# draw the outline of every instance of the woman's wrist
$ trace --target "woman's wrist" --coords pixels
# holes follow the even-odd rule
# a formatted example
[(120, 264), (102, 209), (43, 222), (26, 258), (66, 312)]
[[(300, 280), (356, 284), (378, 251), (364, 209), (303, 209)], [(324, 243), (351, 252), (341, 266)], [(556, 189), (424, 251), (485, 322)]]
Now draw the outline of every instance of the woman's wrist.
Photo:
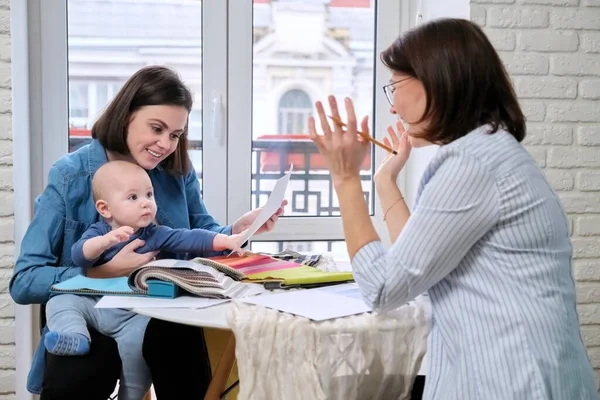
[(373, 178), (374, 183), (376, 187), (384, 187), (397, 186), (397, 176), (393, 176), (390, 174), (376, 174)]
[(395, 201), (398, 197), (402, 196), (400, 189), (395, 179), (390, 178), (385, 180), (381, 179), (375, 182), (375, 189), (377, 193), (380, 202), (385, 209), (385, 205), (391, 201)]
[(400, 205), (401, 205), (402, 202), (404, 202), (404, 197), (400, 194), (399, 198), (398, 196), (396, 200), (396, 201), (393, 202), (387, 207), (388, 208), (383, 210), (383, 221), (386, 221), (387, 216), (389, 213), (395, 206)]
[(242, 232), (242, 229), (239, 227), (240, 219), (237, 219), (231, 226), (231, 234), (238, 234)]
[(357, 186), (357, 184), (362, 187), (361, 180), (359, 175), (354, 175), (336, 176), (332, 175), (332, 182), (334, 187), (336, 191), (343, 190), (347, 187)]
[(228, 246), (230, 243), (229, 236), (224, 234), (216, 234), (213, 239), (213, 250), (218, 251), (220, 251), (228, 248)]
[(397, 184), (396, 181), (390, 178), (386, 180), (379, 180), (376, 184), (376, 189), (384, 218), (391, 208), (401, 201), (404, 201), (404, 197)]

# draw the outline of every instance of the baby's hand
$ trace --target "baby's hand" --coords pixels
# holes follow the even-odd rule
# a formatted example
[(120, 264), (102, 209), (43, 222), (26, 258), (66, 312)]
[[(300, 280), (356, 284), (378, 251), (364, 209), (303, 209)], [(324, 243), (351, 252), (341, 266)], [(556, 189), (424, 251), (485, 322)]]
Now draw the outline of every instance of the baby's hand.
[(129, 238), (134, 232), (133, 228), (128, 226), (123, 226), (112, 230), (104, 235), (107, 241), (107, 247), (110, 247), (118, 243), (128, 240)]
[(243, 243), (243, 237), (246, 231), (241, 232), (241, 233), (228, 236), (223, 234), (217, 234), (214, 238), (213, 245), (214, 251), (230, 250), (237, 249), (237, 253), (240, 255), (243, 255), (243, 251), (240, 247)]

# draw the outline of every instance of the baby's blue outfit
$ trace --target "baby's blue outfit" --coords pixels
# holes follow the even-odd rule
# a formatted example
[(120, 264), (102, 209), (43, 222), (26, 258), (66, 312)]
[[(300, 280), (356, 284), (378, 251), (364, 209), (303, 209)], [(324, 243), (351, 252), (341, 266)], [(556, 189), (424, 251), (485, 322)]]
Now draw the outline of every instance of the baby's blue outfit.
[(217, 232), (201, 229), (176, 229), (152, 223), (145, 228), (141, 228), (131, 235), (127, 241), (120, 242), (106, 251), (98, 258), (94, 260), (87, 260), (83, 254), (83, 244), (89, 239), (107, 234), (112, 229), (110, 225), (104, 221), (99, 221), (89, 227), (78, 241), (73, 244), (71, 251), (71, 256), (74, 263), (79, 266), (85, 268), (89, 268), (97, 265), (101, 265), (109, 261), (124, 247), (128, 244), (137, 239), (145, 240), (145, 244), (135, 251), (141, 254), (148, 252), (159, 250), (177, 254), (194, 253), (205, 253), (213, 250), (213, 242)]
[(90, 336), (87, 326), (92, 327), (100, 333), (113, 338), (117, 343), (122, 365), (118, 396), (118, 400), (142, 400), (152, 384), (151, 374), (142, 354), (143, 337), (150, 318), (124, 309), (101, 309), (94, 308), (101, 296), (91, 296), (68, 294), (61, 294), (51, 298), (46, 305), (48, 334), (53, 332), (68, 333), (76, 333), (86, 337), (89, 343)]
[[(54, 347), (60, 351), (60, 355), (73, 355), (76, 350), (90, 341), (88, 326), (92, 327), (100, 333), (115, 339), (122, 362), (122, 372), (119, 387), (118, 400), (141, 400), (152, 385), (151, 374), (142, 354), (143, 337), (149, 318), (124, 309), (99, 309), (94, 307), (101, 296), (91, 296), (67, 294), (53, 296), (47, 303), (47, 324), (50, 331), (59, 334), (48, 336), (54, 338), (62, 333), (82, 335), (82, 340), (69, 341), (63, 340), (74, 335), (64, 335)], [(161, 250), (177, 254), (207, 252), (212, 251), (216, 232), (200, 229), (176, 229), (152, 224), (135, 232), (129, 239), (112, 247), (95, 260), (87, 260), (83, 254), (83, 245), (86, 240), (108, 233), (112, 228), (105, 221), (99, 221), (91, 226), (72, 247), (71, 254), (74, 263), (85, 269), (108, 262), (127, 244), (138, 238), (146, 243), (135, 251), (139, 253)]]

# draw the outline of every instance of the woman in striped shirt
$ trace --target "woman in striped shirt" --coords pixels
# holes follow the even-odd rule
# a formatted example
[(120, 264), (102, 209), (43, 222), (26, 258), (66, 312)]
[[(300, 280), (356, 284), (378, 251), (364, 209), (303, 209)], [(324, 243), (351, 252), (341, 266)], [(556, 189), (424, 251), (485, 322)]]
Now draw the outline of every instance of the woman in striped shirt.
[[(323, 135), (317, 135), (315, 119), (309, 121), (311, 137), (327, 161), (339, 200), (345, 237), (356, 280), (366, 302), (381, 313), (399, 306), (427, 291), (432, 303), (432, 324), (428, 346), (429, 367), (425, 391), (426, 399), (463, 400), (597, 399), (593, 370), (581, 338), (571, 266), (572, 252), (567, 219), (562, 204), (521, 142), (525, 135), (525, 119), (500, 58), (480, 28), (469, 20), (441, 19), (426, 23), (404, 34), (381, 55), (382, 62), (392, 71), (392, 80), (384, 88), (393, 112), (408, 124), (407, 132), (398, 122), (398, 134), (390, 127), (387, 142), (398, 154), (390, 154), (376, 172), (374, 180), (393, 246), (386, 250), (372, 225), (364, 199), (358, 171), (370, 145), (357, 135), (358, 124), (351, 101), (346, 98), (347, 130), (329, 125), (322, 103), (316, 103)], [(432, 144), (441, 146), (422, 177), (414, 209), (410, 213), (396, 182), (412, 148)], [(330, 96), (329, 103), (333, 116), (339, 118), (336, 100)], [(367, 133), (369, 125), (364, 117), (359, 129)]]

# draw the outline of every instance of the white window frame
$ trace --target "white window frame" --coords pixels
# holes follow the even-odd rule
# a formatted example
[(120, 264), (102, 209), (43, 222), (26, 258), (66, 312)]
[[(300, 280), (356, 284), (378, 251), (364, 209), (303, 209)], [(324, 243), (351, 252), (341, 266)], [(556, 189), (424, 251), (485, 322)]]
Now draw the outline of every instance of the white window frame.
[[(203, 147), (203, 171), (211, 171), (203, 174), (203, 185), (212, 188), (204, 193), (204, 200), (211, 215), (224, 224), (226, 220), (225, 184), (227, 167), (226, 140), (227, 121), (223, 117), (227, 99), (227, 70), (223, 68), (227, 61), (227, 25), (222, 23), (227, 17), (227, 4), (220, 0), (202, 0), (203, 29), (202, 42), (202, 59), (211, 59), (210, 63), (202, 63), (202, 69)], [(34, 47), (39, 47), (41, 62), (44, 67), (41, 72), (40, 85), (42, 96), (39, 105), (43, 111), (42, 116), (43, 137), (42, 150), (43, 168), (42, 172), (44, 186), (50, 168), (53, 163), (68, 152), (68, 128), (69, 124), (68, 111), (68, 73), (67, 0), (54, 0), (50, 1), (28, 0), (29, 4), (39, 9), (38, 17), (43, 39), (34, 43)], [(89, 80), (89, 101), (95, 101), (95, 94), (92, 89), (95, 85)], [(85, 79), (77, 78), (77, 82), (85, 83)], [(92, 104), (88, 104), (89, 112), (93, 112)]]
[(202, 0), (202, 31), (202, 125), (203, 129), (202, 134), (203, 148), (202, 152), (203, 188), (203, 199), (210, 214), (223, 225), (227, 220), (227, 210), (228, 200), (226, 183), (227, 177), (228, 157), (227, 150), (228, 140), (227, 136), (228, 124), (226, 117), (226, 111), (228, 103), (228, 61), (227, 46), (228, 28), (226, 23), (228, 10), (226, 1), (220, 0)]
[[(20, 206), (15, 208), (15, 258), (19, 253), (21, 241), (33, 215), (33, 202), (46, 185), (49, 171), (54, 162), (68, 152), (69, 141), (67, 23), (67, 0), (11, 0), (12, 83), (13, 89), (13, 132), (19, 132), (14, 138), (14, 171), (20, 171), (18, 177), (29, 176), (29, 180), (18, 179), (15, 173), (15, 203)], [(203, 132), (203, 170), (211, 172), (203, 176), (203, 184), (212, 189), (204, 192), (204, 200), (211, 214), (223, 224), (226, 220), (225, 182), (227, 169), (226, 138), (227, 121), (224, 117), (227, 97), (227, 70), (223, 68), (227, 61), (227, 26), (224, 22), (227, 17), (227, 3), (221, 0), (202, 0), (203, 32), (203, 58), (214, 60), (207, 64), (202, 63), (203, 85), (202, 92), (203, 117), (202, 126), (206, 127)], [(20, 400), (31, 400), (35, 397), (26, 390), (26, 382), (34, 350), (39, 340), (39, 306), (27, 306), (15, 305), (16, 343), (17, 348), (16, 357), (16, 397)]]
[[(227, 211), (228, 219), (230, 223), (251, 209), (252, 122), (253, 38), (253, 20), (247, 16), (253, 15), (253, 1), (229, 0), (229, 8), (237, 11), (229, 13), (229, 65), (238, 67), (230, 68), (229, 77), (230, 100), (228, 109), (229, 129), (227, 197), (229, 201)], [(409, 28), (414, 20), (410, 1), (402, 0), (377, 0), (376, 13), (376, 42), (374, 59), (375, 83), (373, 90), (375, 98), (375, 134), (380, 137), (386, 126), (395, 123), (396, 119), (389, 111), (389, 106), (380, 88), (388, 82), (390, 73), (379, 61), (378, 54), (392, 43), (401, 32)], [(343, 232), (340, 217), (307, 217), (282, 217), (272, 231), (254, 239), (262, 241), (326, 241), (343, 240)], [(374, 188), (372, 194), (375, 206), (372, 220), (382, 240), (388, 244), (389, 240)], [(375, 146), (375, 166), (380, 164), (386, 154)], [(400, 187), (405, 188), (405, 172), (399, 179)]]
[[(41, 182), (34, 182), (40, 175), (36, 170), (40, 165), (34, 166), (34, 161), (36, 157), (32, 155), (31, 149), (33, 145), (33, 122), (29, 120), (32, 108), (30, 90), (30, 78), (33, 69), (30, 60), (31, 47), (29, 43), (31, 28), (28, 3), (24, 1), (12, 0), (10, 5), (11, 31), (11, 48), (12, 118), (13, 132), (19, 132), (19, 135), (13, 135), (13, 169), (29, 179), (14, 179), (15, 205), (21, 204), (14, 209), (15, 260), (19, 253), (22, 238), (31, 219), (32, 213), (35, 188), (41, 186)], [(16, 398), (20, 400), (32, 400), (34, 396), (26, 391), (27, 373), (31, 366), (35, 344), (39, 339), (39, 326), (37, 322), (38, 310), (37, 306), (15, 304), (15, 365), (16, 373), (15, 382)]]
[[(67, 0), (11, 0), (10, 8), (11, 16), (13, 119), (14, 149), (15, 184), (15, 235), (15, 256), (17, 256), (22, 238), (31, 220), (34, 200), (46, 185), (49, 170), (53, 163), (68, 152), (68, 101)], [(205, 202), (210, 213), (222, 223), (231, 223), (251, 207), (251, 168), (240, 168), (240, 164), (251, 166), (252, 28), (252, 0), (202, 0), (203, 56), (202, 70), (203, 177)], [(379, 52), (393, 42), (402, 31), (413, 25), (416, 13), (415, 0), (378, 0), (374, 93), (377, 99), (374, 114), (377, 133), (382, 134), (384, 126), (396, 122), (379, 88), (389, 80), (389, 73), (378, 60)], [(39, 340), (38, 307), (15, 305), (16, 343), (16, 397), (20, 400), (29, 400), (34, 398), (25, 388), (33, 352)], [(282, 219), (273, 232), (260, 236), (261, 240), (290, 241), (343, 240), (340, 217), (298, 217)], [(376, 200), (373, 221), (383, 241), (387, 241), (388, 236), (381, 220), (382, 213)], [(400, 187), (406, 188), (406, 175), (410, 175), (410, 164), (399, 178)], [(375, 165), (379, 164), (385, 154), (375, 147)], [(29, 180), (17, 178), (29, 176)]]

